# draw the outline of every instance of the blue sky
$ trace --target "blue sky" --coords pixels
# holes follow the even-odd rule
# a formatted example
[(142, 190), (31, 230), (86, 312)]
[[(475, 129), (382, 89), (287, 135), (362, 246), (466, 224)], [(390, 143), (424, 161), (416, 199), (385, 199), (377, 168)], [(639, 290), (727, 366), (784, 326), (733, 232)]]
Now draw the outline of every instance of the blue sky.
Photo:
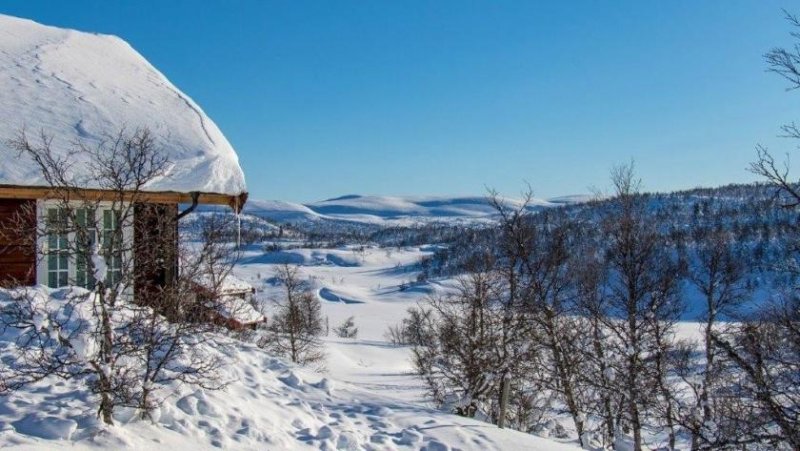
[(73, 1), (3, 0), (0, 11), (49, 24), (122, 36), (208, 112), (238, 151), (253, 198), (313, 201), (350, 193), (388, 195), (481, 194), (488, 185), (512, 196), (528, 181), (540, 197), (587, 192), (591, 187), (604, 188), (611, 166), (634, 159), (646, 190), (667, 190), (755, 180), (745, 169), (759, 142), (782, 154), (795, 148), (793, 143), (775, 137), (781, 124), (796, 119), (797, 92), (787, 93), (783, 81), (765, 72), (762, 54), (773, 46), (791, 43), (781, 10), (789, 4), (772, 1), (484, 1), (315, 1)]

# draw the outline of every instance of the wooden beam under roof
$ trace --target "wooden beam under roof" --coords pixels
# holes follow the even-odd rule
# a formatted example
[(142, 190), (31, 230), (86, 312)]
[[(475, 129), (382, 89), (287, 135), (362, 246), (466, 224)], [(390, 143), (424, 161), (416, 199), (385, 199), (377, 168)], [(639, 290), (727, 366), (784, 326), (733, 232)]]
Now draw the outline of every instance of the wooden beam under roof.
[[(149, 191), (127, 192), (120, 193), (115, 191), (98, 189), (70, 188), (68, 189), (58, 188), (9, 185), (0, 185), (0, 198), (11, 199), (61, 199), (81, 201), (114, 201), (171, 204), (189, 203), (193, 201), (191, 192), (161, 191)], [(243, 208), (248, 196), (246, 192), (236, 195), (200, 192), (197, 200), (198, 204), (225, 205), (231, 207), (237, 214)]]

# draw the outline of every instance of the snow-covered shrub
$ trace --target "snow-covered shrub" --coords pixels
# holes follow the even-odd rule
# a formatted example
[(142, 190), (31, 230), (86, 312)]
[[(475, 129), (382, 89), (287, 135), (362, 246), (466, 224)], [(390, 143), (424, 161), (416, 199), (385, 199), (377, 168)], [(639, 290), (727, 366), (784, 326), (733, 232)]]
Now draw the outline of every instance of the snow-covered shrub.
[(357, 338), (358, 333), (358, 329), (355, 325), (354, 317), (350, 315), (347, 319), (334, 329), (335, 335), (341, 338), (346, 338), (353, 339)]
[(407, 310), (407, 316), (401, 320), (399, 324), (389, 327), (384, 335), (387, 340), (393, 344), (400, 346), (419, 345), (429, 341), (431, 337), (428, 336), (431, 330), (428, 323), (431, 321), (431, 310), (423, 307), (412, 307)]

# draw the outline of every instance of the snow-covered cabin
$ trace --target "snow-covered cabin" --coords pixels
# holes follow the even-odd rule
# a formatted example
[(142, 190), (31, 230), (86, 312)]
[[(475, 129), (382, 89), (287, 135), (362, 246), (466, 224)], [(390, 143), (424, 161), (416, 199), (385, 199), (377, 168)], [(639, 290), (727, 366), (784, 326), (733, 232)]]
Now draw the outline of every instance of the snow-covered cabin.
[[(181, 203), (228, 205), (238, 213), (247, 199), (244, 176), (235, 151), (216, 125), (191, 98), (182, 92), (126, 42), (117, 37), (46, 26), (29, 20), (0, 15), (0, 224), (23, 211), (31, 211), (29, 220), (43, 223), (52, 191), (35, 163), (12, 149), (9, 141), (17, 137), (23, 128), (31, 132), (42, 132), (52, 138), (51, 150), (63, 157), (77, 141), (90, 145), (99, 143), (127, 128), (147, 128), (158, 138), (159, 144), (167, 153), (169, 165), (165, 175), (154, 180), (142, 189), (146, 194), (137, 198), (140, 202), (158, 204), (165, 215), (178, 215)], [(32, 240), (6, 233), (0, 240), (0, 285), (20, 284), (27, 285), (41, 284), (55, 287), (68, 284), (75, 278), (75, 263), (70, 260), (36, 258), (36, 248), (29, 244)], [(100, 201), (100, 211), (112, 193), (90, 183), (80, 188), (80, 195), (94, 202)], [(148, 231), (146, 221), (134, 221), (130, 231), (135, 239), (147, 239)], [(80, 171), (84, 162), (74, 161), (73, 170)], [(32, 226), (30, 233), (37, 234)]]

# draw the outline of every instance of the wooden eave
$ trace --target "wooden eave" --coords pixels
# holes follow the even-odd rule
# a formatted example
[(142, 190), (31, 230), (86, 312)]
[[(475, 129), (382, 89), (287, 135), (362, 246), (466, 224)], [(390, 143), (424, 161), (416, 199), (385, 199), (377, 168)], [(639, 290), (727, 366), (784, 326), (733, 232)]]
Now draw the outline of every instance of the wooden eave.
[[(13, 199), (62, 199), (82, 201), (113, 201), (167, 204), (193, 203), (192, 192), (162, 191), (151, 191), (123, 192), (121, 196), (119, 192), (99, 189), (81, 188), (75, 188), (63, 189), (47, 187), (8, 185), (0, 185), (0, 198)], [(238, 195), (232, 195), (216, 193), (199, 192), (197, 204), (222, 205), (230, 206), (237, 213), (241, 211), (249, 195), (245, 192)]]

